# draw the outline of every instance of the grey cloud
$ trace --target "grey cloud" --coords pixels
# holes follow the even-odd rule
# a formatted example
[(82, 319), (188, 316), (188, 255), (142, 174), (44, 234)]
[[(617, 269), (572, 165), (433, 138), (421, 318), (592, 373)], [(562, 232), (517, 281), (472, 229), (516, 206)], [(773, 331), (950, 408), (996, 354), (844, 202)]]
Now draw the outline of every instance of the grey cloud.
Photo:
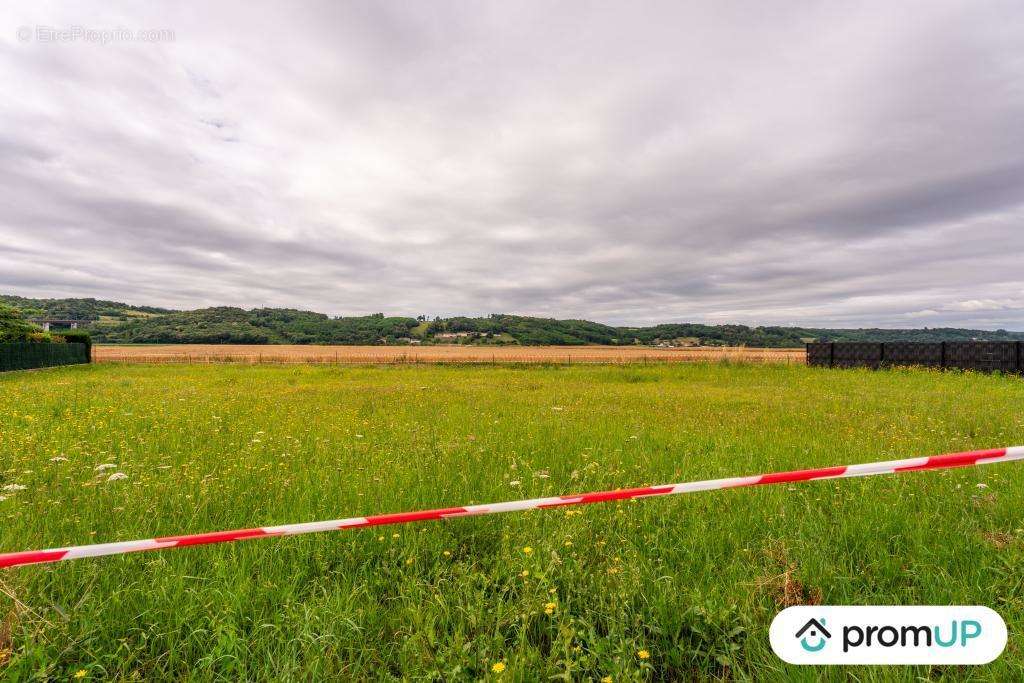
[[(0, 9), (0, 289), (30, 296), (91, 296), (178, 307), (219, 304), (292, 306), (334, 313), (481, 314), (500, 311), (634, 323), (677, 321), (908, 326), (949, 324), (1024, 328), (1024, 13), (1017, 2), (826, 3), (764, 7), (741, 3), (648, 3), (642, 11), (615, 3), (354, 2), (293, 5), (220, 2), (198, 14), (185, 7), (105, 3), (87, 7), (45, 3)], [(44, 44), (14, 38), (18, 26), (172, 28), (176, 40), (164, 43)]]

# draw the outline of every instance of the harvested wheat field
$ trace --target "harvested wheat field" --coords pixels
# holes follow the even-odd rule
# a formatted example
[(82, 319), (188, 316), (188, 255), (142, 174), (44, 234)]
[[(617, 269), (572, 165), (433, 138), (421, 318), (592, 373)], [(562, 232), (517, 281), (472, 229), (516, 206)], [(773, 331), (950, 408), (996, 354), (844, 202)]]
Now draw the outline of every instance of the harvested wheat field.
[(427, 363), (615, 363), (729, 361), (765, 363), (803, 363), (806, 357), (803, 349), (727, 347), (655, 348), (650, 347), (568, 346), (506, 346), (498, 347), (455, 345), (403, 346), (236, 345), (148, 345), (140, 346), (100, 345), (93, 348), (93, 360), (99, 362), (165, 363), (346, 363), (365, 364)]

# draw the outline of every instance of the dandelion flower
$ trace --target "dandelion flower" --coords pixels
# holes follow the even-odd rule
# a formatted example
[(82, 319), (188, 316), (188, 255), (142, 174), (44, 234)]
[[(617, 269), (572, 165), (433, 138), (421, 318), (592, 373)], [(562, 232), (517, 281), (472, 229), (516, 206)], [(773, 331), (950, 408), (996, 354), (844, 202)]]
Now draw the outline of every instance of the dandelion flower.
[(533, 548), (529, 546), (527, 546), (523, 548), (523, 553), (528, 555), (533, 553)]
[(520, 575), (525, 578), (529, 576), (529, 570), (524, 569), (521, 573)]
[(650, 658), (650, 654), (648, 650), (642, 649), (637, 652), (637, 657), (642, 660), (646, 660)]
[(548, 602), (545, 606), (545, 613), (549, 615), (553, 614), (557, 606), (556, 602)]
[(611, 675), (607, 676), (606, 676), (601, 679), (601, 683), (613, 683), (613, 679)]
[(75, 672), (74, 677), (76, 679), (80, 679), (84, 678), (87, 674), (86, 670), (82, 669), (80, 669)]
[(444, 551), (443, 552), (443, 556), (448, 557), (451, 555), (450, 551), (446, 550)]
[(502, 662), (499, 661), (491, 666), (492, 672), (500, 674), (506, 669), (506, 665)]
[(392, 534), (392, 538), (396, 539), (400, 537), (400, 533), (395, 532), (395, 533)]

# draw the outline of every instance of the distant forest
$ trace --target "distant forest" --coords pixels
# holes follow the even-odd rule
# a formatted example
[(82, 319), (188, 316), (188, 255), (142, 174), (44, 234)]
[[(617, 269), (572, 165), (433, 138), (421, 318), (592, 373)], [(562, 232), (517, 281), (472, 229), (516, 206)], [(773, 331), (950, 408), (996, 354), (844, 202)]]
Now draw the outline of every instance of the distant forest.
[(832, 329), (789, 327), (672, 323), (646, 327), (615, 327), (584, 320), (566, 320), (497, 314), (484, 317), (419, 318), (376, 315), (332, 317), (319, 313), (289, 309), (266, 308), (247, 310), (228, 306), (182, 311), (85, 298), (38, 299), (0, 295), (0, 301), (18, 309), (25, 318), (60, 318), (92, 321), (87, 327), (95, 343), (320, 344), (419, 344), (442, 343), (545, 345), (624, 345), (798, 347), (809, 341), (901, 341), (1024, 340), (1024, 332), (990, 331), (952, 328), (895, 329)]

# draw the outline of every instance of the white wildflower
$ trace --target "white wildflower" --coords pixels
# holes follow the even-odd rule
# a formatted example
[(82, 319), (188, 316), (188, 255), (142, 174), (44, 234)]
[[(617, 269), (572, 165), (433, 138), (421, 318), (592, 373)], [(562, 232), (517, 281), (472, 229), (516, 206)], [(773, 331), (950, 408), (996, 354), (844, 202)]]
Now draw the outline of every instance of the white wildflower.
[(63, 456), (56, 456), (51, 458), (50, 457), (50, 462), (58, 463), (63, 462), (67, 462), (68, 460), (69, 459)]
[(106, 463), (95, 466), (95, 470), (101, 472), (110, 469), (116, 468), (118, 465), (111, 463)]
[(979, 483), (975, 486), (979, 489), (984, 489), (988, 488), (988, 485), (984, 483)]
[(17, 484), (9, 484), (4, 486), (2, 490), (6, 492), (14, 492), (23, 491), (27, 489), (27, 487), (23, 485)]
[(107, 477), (107, 482), (111, 482), (116, 481), (128, 479), (128, 475), (122, 472), (116, 472)]

